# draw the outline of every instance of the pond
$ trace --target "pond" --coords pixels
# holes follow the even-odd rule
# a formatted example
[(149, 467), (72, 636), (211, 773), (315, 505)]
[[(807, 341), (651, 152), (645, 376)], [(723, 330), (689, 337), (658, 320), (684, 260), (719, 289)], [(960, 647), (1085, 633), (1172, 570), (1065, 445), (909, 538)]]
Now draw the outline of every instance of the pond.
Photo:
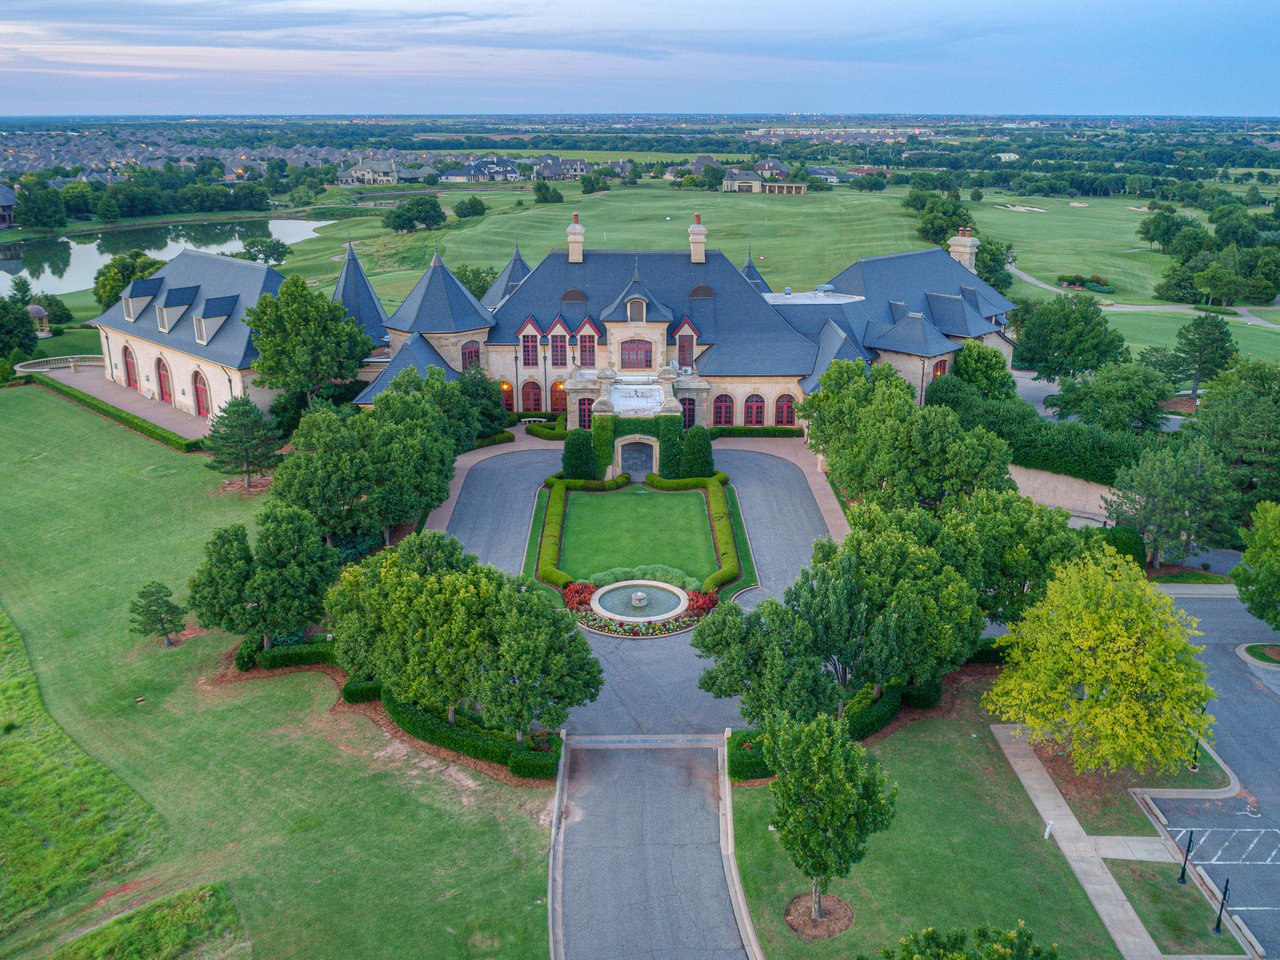
[(217, 254), (243, 251), (245, 241), (252, 238), (275, 238), (291, 244), (317, 236), (317, 228), (332, 222), (277, 219), (259, 219), (234, 222), (193, 222), (162, 226), (141, 227), (73, 236), (4, 243), (4, 234), (0, 232), (0, 297), (9, 294), (14, 276), (27, 277), (38, 292), (61, 294), (92, 288), (96, 271), (116, 254), (139, 248), (157, 259), (169, 260), (187, 247)]

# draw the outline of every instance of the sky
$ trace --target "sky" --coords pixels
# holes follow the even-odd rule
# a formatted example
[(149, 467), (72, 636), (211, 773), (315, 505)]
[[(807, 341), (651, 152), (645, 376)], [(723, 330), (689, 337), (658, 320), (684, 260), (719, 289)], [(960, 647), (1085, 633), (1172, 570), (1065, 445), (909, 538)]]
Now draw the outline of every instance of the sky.
[(0, 0), (0, 115), (586, 113), (608, 112), (1125, 114), (1280, 115), (1280, 72), (1274, 68), (1280, 32), (1275, 0), (789, 0), (785, 3), (738, 0), (280, 0)]

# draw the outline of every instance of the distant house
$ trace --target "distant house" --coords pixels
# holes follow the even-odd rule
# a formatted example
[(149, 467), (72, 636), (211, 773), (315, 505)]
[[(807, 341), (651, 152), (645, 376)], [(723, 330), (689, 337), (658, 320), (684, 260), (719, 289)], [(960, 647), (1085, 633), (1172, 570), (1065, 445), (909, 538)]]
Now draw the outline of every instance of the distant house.
[(548, 156), (541, 159), (535, 167), (535, 173), (538, 179), (553, 181), (564, 181), (577, 180), (583, 175), (589, 173), (594, 169), (594, 165), (585, 160), (578, 159), (566, 160), (556, 156)]
[(12, 188), (0, 183), (0, 229), (6, 229), (15, 225), (14, 210), (16, 203), (16, 194)]
[(728, 170), (721, 186), (721, 192), (742, 193), (758, 193), (774, 195), (804, 195), (807, 191), (807, 184), (774, 180), (765, 180), (758, 174), (752, 171)]
[(361, 163), (339, 174), (338, 182), (340, 186), (363, 185), (393, 185), (419, 183), (435, 171), (431, 167), (413, 168), (404, 167), (393, 160), (380, 161), (370, 160)]
[(790, 174), (791, 170), (790, 166), (784, 162), (772, 158), (767, 160), (759, 162), (754, 165), (755, 172), (765, 179), (780, 178), (784, 178)]

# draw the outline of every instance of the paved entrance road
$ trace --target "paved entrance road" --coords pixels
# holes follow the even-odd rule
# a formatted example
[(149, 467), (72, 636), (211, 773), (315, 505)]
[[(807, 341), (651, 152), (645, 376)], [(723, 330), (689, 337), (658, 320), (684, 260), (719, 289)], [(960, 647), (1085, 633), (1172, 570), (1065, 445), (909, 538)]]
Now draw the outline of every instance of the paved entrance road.
[(717, 767), (715, 749), (573, 749), (570, 755), (563, 846), (563, 913), (565, 957), (573, 960), (746, 960), (730, 901), (720, 852)]
[(560, 446), (545, 450), (521, 451), (490, 458), (471, 465), (446, 531), (461, 541), (469, 552), (476, 554), (482, 562), (514, 574), (521, 573), (531, 518), (538, 491), (543, 481), (561, 468)]
[(1202, 866), (1220, 889), (1231, 878), (1230, 912), (1239, 914), (1270, 955), (1280, 953), (1280, 734), (1280, 674), (1252, 668), (1237, 656), (1233, 649), (1242, 642), (1275, 642), (1276, 632), (1249, 615), (1237, 598), (1178, 598), (1176, 604), (1200, 620), (1202, 653), (1216, 697), (1208, 709), (1215, 715), (1215, 748), (1240, 777), (1243, 794), (1222, 801), (1195, 801), (1160, 798), (1155, 801), (1168, 820), (1171, 834), (1182, 843), (1188, 830), (1195, 829), (1197, 846), (1191, 858)]

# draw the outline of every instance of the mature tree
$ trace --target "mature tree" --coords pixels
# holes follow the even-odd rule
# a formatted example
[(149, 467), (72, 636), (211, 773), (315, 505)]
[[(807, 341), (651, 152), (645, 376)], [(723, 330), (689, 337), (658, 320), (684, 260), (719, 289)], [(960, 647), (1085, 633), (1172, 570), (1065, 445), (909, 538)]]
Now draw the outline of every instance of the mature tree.
[(1187, 757), (1192, 739), (1208, 735), (1213, 718), (1202, 711), (1212, 695), (1192, 640), (1195, 624), (1134, 565), (1108, 548), (1104, 554), (1094, 554), (1063, 564), (1041, 600), (996, 643), (1007, 650), (1006, 666), (983, 702), (1005, 721), (1021, 724), (1031, 743), (1050, 742), (1070, 749), (1077, 771), (1126, 769), (1174, 771)]
[(474, 296), (478, 299), (484, 295), (496, 280), (499, 272), (496, 267), (486, 266), (474, 266), (463, 264), (452, 269), (455, 278)]
[(980, 390), (984, 396), (995, 399), (1016, 397), (1016, 383), (1008, 368), (1004, 354), (999, 350), (971, 340), (965, 344), (957, 354), (951, 372), (955, 376), (971, 384)]
[(162, 267), (166, 262), (151, 257), (141, 250), (136, 249), (114, 256), (96, 272), (93, 289), (95, 298), (102, 309), (106, 310), (116, 303), (123, 291), (132, 281), (149, 277)]
[(35, 350), (37, 339), (32, 319), (23, 306), (17, 302), (6, 298), (0, 298), (0, 356), (8, 356), (16, 351), (23, 356), (31, 354)]
[(1171, 348), (1160, 346), (1152, 346), (1142, 349), (1137, 358), (1137, 363), (1155, 370), (1161, 374), (1172, 386), (1181, 382), (1184, 376), (1184, 372), (1182, 362)]
[(457, 388), (465, 399), (467, 406), (476, 414), (477, 420), (476, 428), (478, 437), (491, 436), (505, 429), (509, 422), (508, 414), (503, 405), (502, 392), (498, 384), (487, 377), (480, 367), (474, 366), (463, 370), (457, 381)]
[(849, 736), (845, 721), (822, 714), (807, 722), (795, 721), (779, 713), (771, 721), (763, 740), (766, 760), (777, 775), (770, 787), (773, 809), (770, 822), (794, 866), (812, 881), (812, 919), (823, 919), (821, 898), (832, 878), (844, 878), (864, 858), (871, 835), (888, 829), (895, 813), (897, 790), (874, 757)]
[(978, 276), (1000, 292), (1005, 294), (1011, 288), (1014, 278), (1008, 267), (1012, 251), (1012, 245), (987, 236), (981, 242), (976, 252), (975, 263), (975, 270)]
[(203, 561), (189, 581), (189, 603), (199, 623), (204, 627), (217, 628), (233, 634), (246, 634), (253, 626), (253, 617), (248, 590), (255, 566), (246, 528), (242, 523), (215, 530), (205, 545)]
[(496, 648), (485, 654), (483, 671), (476, 692), (484, 719), (516, 734), (517, 743), (524, 743), (525, 732), (535, 724), (547, 729), (555, 729), (566, 721), (571, 709), (595, 701), (603, 684), (603, 672), (587, 640), (568, 611), (553, 604), (547, 594), (525, 579), (508, 582), (498, 605), (490, 614), (494, 621)]
[(288, 244), (281, 240), (270, 237), (254, 237), (245, 241), (243, 251), (233, 254), (236, 258), (265, 263), (269, 265), (277, 265), (284, 262), (290, 254), (290, 248)]
[(422, 226), (429, 230), (438, 228), (444, 225), (447, 218), (436, 197), (415, 197), (392, 208), (383, 215), (383, 225), (397, 232), (411, 232)]
[(82, 220), (87, 219), (92, 215), (97, 198), (93, 189), (88, 183), (78, 182), (73, 182), (64, 187), (60, 194), (67, 215), (73, 218)]
[(489, 209), (480, 197), (473, 195), (455, 203), (452, 208), (454, 215), (460, 219), (465, 219), (482, 216)]
[(1239, 359), (1233, 366), (1208, 383), (1193, 430), (1204, 437), (1224, 462), (1241, 499), (1237, 522), (1243, 523), (1250, 510), (1263, 500), (1280, 500), (1280, 366), (1265, 361)]
[(22, 189), (17, 195), (17, 199), (14, 209), (14, 220), (20, 227), (31, 229), (54, 229), (64, 227), (67, 222), (67, 212), (61, 196), (58, 191), (51, 188), (34, 187)]
[(32, 301), (33, 289), (30, 279), (19, 274), (11, 280), (8, 300), (20, 306), (25, 307)]
[(1077, 376), (1110, 363), (1123, 362), (1129, 358), (1123, 335), (1111, 329), (1095, 298), (1084, 294), (1074, 294), (1069, 296), (1052, 297), (1035, 305), (1023, 320), (1018, 346), (1018, 361), (1036, 370), (1036, 379), (1049, 380)]
[(1238, 588), (1240, 597), (1251, 614), (1275, 629), (1280, 629), (1280, 505), (1273, 502), (1262, 502), (1253, 510), (1250, 526), (1240, 532), (1246, 545), (1241, 561), (1231, 573)]
[(1056, 407), (1059, 417), (1073, 416), (1086, 423), (1096, 424), (1108, 430), (1132, 432), (1159, 431), (1167, 419), (1162, 404), (1171, 399), (1173, 392), (1169, 381), (1161, 372), (1138, 363), (1110, 363), (1089, 374), (1061, 381), (1061, 394), (1046, 400), (1046, 406)]
[(1142, 533), (1151, 564), (1157, 568), (1166, 560), (1177, 563), (1200, 548), (1220, 545), (1227, 541), (1235, 504), (1229, 476), (1221, 460), (1205, 441), (1195, 440), (1188, 442), (1166, 444), (1149, 449), (1134, 463), (1117, 471), (1115, 498), (1103, 498), (1111, 521), (1132, 526)]
[(1238, 350), (1228, 322), (1223, 317), (1209, 313), (1200, 313), (1179, 328), (1174, 354), (1181, 368), (1192, 381), (1192, 397), (1197, 398), (1201, 381), (1211, 379), (1227, 368), (1237, 355)]
[(533, 190), (535, 202), (539, 204), (546, 203), (559, 203), (563, 202), (563, 196), (559, 190), (551, 186), (549, 182), (540, 179), (535, 182)]
[(447, 381), (441, 368), (431, 366), (425, 378), (410, 367), (400, 372), (378, 399), (375, 408), (379, 416), (401, 421), (417, 419), (422, 416), (438, 414), (442, 421), (436, 428), (449, 439), (456, 456), (473, 448), (482, 428), (482, 414), (492, 419), (492, 408), (484, 409), (482, 404), (477, 404), (460, 381)]
[(574, 480), (598, 480), (598, 463), (596, 459), (591, 432), (585, 429), (578, 428), (569, 431), (566, 436), (562, 454), (562, 469), (565, 479)]
[(1245, 279), (1225, 264), (1219, 261), (1212, 264), (1197, 274), (1195, 278), (1195, 287), (1203, 294), (1210, 305), (1216, 300), (1224, 307), (1237, 298), (1244, 292), (1246, 285)]
[(971, 190), (969, 198), (970, 202), (979, 203), (985, 198), (982, 190), (977, 188)]
[(685, 431), (681, 462), (682, 473), (686, 477), (710, 477), (715, 473), (714, 456), (710, 433), (704, 425), (696, 424)]
[(263, 636), (264, 646), (269, 648), (275, 635), (303, 631), (322, 616), (325, 593), (337, 574), (339, 565), (337, 552), (325, 544), (315, 518), (306, 511), (284, 503), (271, 501), (259, 515), (254, 568), (246, 589), (251, 605), (250, 616), (252, 632)]
[(164, 583), (153, 581), (142, 587), (130, 605), (132, 631), (141, 636), (161, 636), (165, 647), (172, 647), (172, 636), (183, 629), (187, 609), (174, 601), (172, 591)]
[(210, 422), (208, 433), (203, 442), (203, 448), (211, 455), (207, 467), (228, 475), (244, 475), (244, 489), (249, 489), (253, 474), (263, 474), (277, 465), (281, 458), (277, 451), (281, 443), (279, 431), (265, 416), (260, 408), (246, 396), (238, 396), (229, 400)]
[(305, 394), (309, 400), (324, 386), (334, 381), (345, 381), (355, 378), (361, 362), (373, 349), (373, 342), (341, 304), (333, 301), (321, 291), (309, 290), (304, 279), (295, 275), (285, 280), (276, 295), (264, 294), (255, 306), (246, 311), (245, 321), (253, 330), (255, 346), (259, 355), (254, 365), (259, 385)]
[[(1036, 944), (1030, 932), (1020, 920), (1018, 926), (1012, 930), (994, 929), (982, 927), (969, 931), (961, 929), (944, 932), (931, 928), (901, 938), (896, 947), (883, 949), (878, 960), (997, 960), (1059, 960), (1056, 945), (1044, 946)], [(861, 953), (855, 960), (873, 960)]]
[(52, 294), (44, 293), (35, 293), (30, 296), (28, 303), (42, 306), (46, 311), (48, 324), (55, 326), (63, 326), (73, 323), (75, 319), (73, 314), (62, 299)]
[(813, 450), (829, 459), (851, 441), (865, 417), (873, 397), (883, 391), (913, 401), (912, 389), (890, 364), (871, 365), (862, 360), (853, 361), (835, 360), (819, 378), (819, 390), (809, 394), (797, 406), (797, 415), (808, 423), (808, 441)]
[(1190, 268), (1178, 263), (1173, 263), (1166, 270), (1160, 282), (1156, 284), (1153, 292), (1157, 298), (1174, 302), (1195, 304), (1201, 301), (1202, 295), (1195, 283), (1195, 274)]
[(1195, 218), (1168, 210), (1160, 210), (1140, 222), (1137, 232), (1140, 238), (1149, 242), (1159, 244), (1163, 252), (1182, 229), (1199, 225)]

